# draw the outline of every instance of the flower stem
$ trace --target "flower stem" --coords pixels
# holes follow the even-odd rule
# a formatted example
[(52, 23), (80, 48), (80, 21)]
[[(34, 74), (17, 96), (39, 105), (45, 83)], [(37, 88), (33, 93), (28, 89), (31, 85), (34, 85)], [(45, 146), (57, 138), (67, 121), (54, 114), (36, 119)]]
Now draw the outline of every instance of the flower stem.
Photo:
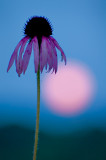
[(34, 150), (33, 156), (33, 160), (36, 160), (37, 155), (37, 151), (38, 139), (39, 125), (39, 120), (40, 106), (40, 69), (38, 69), (37, 76), (37, 107), (36, 120), (36, 124), (35, 137)]

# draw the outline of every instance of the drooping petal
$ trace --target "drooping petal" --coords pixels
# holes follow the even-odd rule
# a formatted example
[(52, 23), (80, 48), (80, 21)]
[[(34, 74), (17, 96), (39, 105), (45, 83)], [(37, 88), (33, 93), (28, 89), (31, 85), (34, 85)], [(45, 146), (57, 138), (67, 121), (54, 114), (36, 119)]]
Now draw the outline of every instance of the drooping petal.
[(26, 48), (23, 58), (23, 73), (25, 74), (26, 69), (27, 69), (30, 58), (32, 50), (32, 42), (33, 41), (29, 42)]
[(57, 52), (54, 44), (52, 40), (50, 39), (49, 38), (51, 45), (52, 52), (53, 60), (53, 67), (52, 65), (53, 69), (54, 72), (54, 69), (56, 74), (57, 71), (57, 65), (58, 67), (57, 58)]
[(23, 70), (21, 64), (19, 63), (21, 62), (17, 63), (16, 68), (16, 72), (17, 72), (19, 77), (20, 77), (20, 73), (21, 74)]
[[(51, 70), (53, 66), (53, 62), (52, 49), (51, 44), (48, 38), (46, 42), (47, 48), (47, 54), (48, 52), (47, 57), (47, 62), (49, 66), (48, 71), (49, 73), (50, 71)], [(47, 66), (46, 64), (46, 68), (47, 70)]]
[(36, 74), (38, 70), (39, 60), (39, 49), (37, 37), (35, 37), (31, 40), (33, 41), (33, 45), (34, 55), (34, 64), (35, 68), (35, 72)]
[(17, 44), (17, 45), (10, 59), (9, 64), (7, 69), (7, 73), (13, 64), (14, 60), (18, 59), (17, 58), (17, 55), (19, 48), (20, 47), (22, 43), (24, 38)]
[(19, 62), (22, 58), (22, 55), (24, 51), (25, 46), (29, 38), (30, 37), (24, 37), (23, 40), (22, 46), (21, 46), (19, 54)]
[(42, 39), (40, 51), (40, 69), (42, 73), (44, 67), (47, 63), (47, 56), (48, 52), (47, 47), (47, 38), (46, 37), (42, 37)]
[(66, 65), (66, 57), (62, 49), (59, 45), (57, 41), (51, 36), (50, 37), (50, 38), (54, 44), (57, 48), (59, 50), (60, 50), (62, 56), (62, 60), (64, 60), (65, 61), (65, 65)]
[(21, 74), (23, 70), (23, 66), (22, 55), (24, 51), (25, 46), (29, 38), (30, 37), (25, 37), (23, 40), (20, 50), (19, 55), (16, 61), (16, 71), (20, 77), (20, 73)]

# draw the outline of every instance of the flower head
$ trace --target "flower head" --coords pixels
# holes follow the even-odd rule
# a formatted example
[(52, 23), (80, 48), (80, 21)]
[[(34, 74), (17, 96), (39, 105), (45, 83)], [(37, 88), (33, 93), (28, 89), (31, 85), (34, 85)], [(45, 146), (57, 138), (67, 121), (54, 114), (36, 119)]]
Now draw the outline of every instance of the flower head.
[(37, 73), (38, 69), (39, 67), (41, 72), (42, 72), (44, 67), (50, 71), (52, 68), (53, 70), (53, 71), (57, 72), (57, 64), (58, 66), (57, 59), (57, 53), (56, 48), (61, 52), (62, 60), (64, 60), (66, 65), (66, 57), (62, 49), (59, 45), (57, 41), (51, 36), (52, 34), (52, 29), (49, 22), (46, 18), (42, 17), (32, 17), (26, 24), (24, 30), (25, 37), (21, 39), (19, 43), (17, 45), (10, 59), (7, 71), (8, 72), (15, 60), (16, 70), (17, 74), (18, 72), (19, 77), (21, 73), (25, 73), (28, 66), (28, 65), (32, 51), (33, 49), (34, 55), (34, 63), (35, 73)]

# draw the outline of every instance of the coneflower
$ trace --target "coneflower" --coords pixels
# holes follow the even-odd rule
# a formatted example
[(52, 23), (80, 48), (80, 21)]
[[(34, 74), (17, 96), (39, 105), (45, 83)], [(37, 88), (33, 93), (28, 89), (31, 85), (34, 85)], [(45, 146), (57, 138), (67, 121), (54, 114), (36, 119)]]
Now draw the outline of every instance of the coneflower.
[(7, 71), (8, 72), (15, 60), (16, 70), (17, 74), (18, 72), (18, 76), (20, 76), (22, 72), (24, 75), (27, 69), (31, 54), (33, 48), (34, 56), (34, 63), (35, 73), (37, 73), (37, 108), (36, 123), (35, 138), (34, 149), (33, 160), (36, 160), (37, 150), (38, 139), (39, 123), (40, 102), (40, 72), (42, 73), (44, 66), (48, 71), (49, 72), (52, 68), (54, 73), (55, 70), (55, 74), (57, 72), (57, 68), (58, 64), (57, 59), (57, 53), (56, 48), (61, 52), (62, 60), (64, 60), (66, 65), (66, 57), (62, 49), (59, 45), (57, 41), (51, 36), (52, 34), (52, 30), (51, 26), (49, 22), (46, 18), (42, 17), (35, 16), (28, 20), (25, 26), (24, 31), (25, 37), (21, 39), (19, 43), (17, 45), (10, 59)]

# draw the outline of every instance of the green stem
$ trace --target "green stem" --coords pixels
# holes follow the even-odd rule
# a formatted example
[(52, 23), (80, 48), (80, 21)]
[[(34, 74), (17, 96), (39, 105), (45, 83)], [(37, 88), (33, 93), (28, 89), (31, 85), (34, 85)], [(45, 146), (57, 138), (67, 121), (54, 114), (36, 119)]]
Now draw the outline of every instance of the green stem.
[(39, 125), (39, 120), (40, 106), (40, 69), (38, 69), (37, 76), (37, 107), (36, 120), (36, 124), (35, 137), (34, 149), (33, 160), (36, 160), (37, 155), (37, 151), (38, 139)]

